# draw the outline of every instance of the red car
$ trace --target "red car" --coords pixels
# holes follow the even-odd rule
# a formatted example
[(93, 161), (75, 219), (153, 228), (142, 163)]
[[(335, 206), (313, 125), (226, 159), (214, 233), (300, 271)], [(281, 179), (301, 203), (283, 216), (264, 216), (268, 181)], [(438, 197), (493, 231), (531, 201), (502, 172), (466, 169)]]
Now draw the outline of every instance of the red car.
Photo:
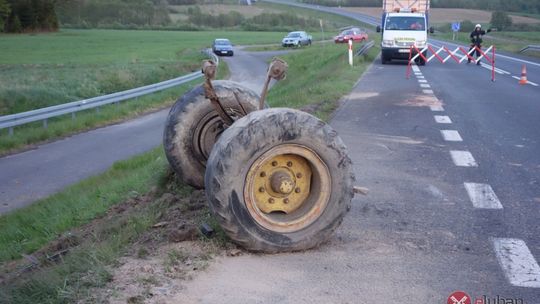
[(365, 31), (361, 30), (358, 28), (351, 28), (341, 32), (338, 36), (334, 37), (335, 44), (336, 43), (346, 43), (351, 39), (355, 42), (360, 42), (368, 39), (368, 35)]

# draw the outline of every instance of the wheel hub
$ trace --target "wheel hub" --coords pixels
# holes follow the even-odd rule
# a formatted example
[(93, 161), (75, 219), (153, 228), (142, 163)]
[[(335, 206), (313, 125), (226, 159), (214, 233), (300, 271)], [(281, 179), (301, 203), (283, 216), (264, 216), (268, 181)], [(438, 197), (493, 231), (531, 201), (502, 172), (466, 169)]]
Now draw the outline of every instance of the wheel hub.
[(303, 145), (291, 144), (283, 144), (274, 147), (264, 153), (254, 161), (247, 173), (244, 189), (244, 197), (248, 212), (258, 224), (269, 230), (284, 233), (298, 231), (310, 225), (323, 213), (328, 203), (331, 191), (331, 179), (329, 171), (325, 163), (314, 151)]
[(255, 202), (257, 206), (263, 213), (282, 212), (288, 214), (298, 209), (310, 193), (311, 180), (311, 168), (305, 159), (300, 156), (291, 154), (284, 154), (272, 157), (261, 164), (254, 173), (254, 182), (253, 187), (258, 190), (255, 195)]

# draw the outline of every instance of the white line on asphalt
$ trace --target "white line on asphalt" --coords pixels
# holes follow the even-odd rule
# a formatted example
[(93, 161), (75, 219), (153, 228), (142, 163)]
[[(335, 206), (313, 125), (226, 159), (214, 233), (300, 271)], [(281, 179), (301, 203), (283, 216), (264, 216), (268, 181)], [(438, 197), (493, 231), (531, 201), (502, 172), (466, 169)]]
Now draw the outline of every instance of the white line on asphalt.
[(444, 111), (444, 108), (442, 106), (438, 105), (431, 105), (430, 108), (431, 111), (436, 112), (440, 112)]
[(423, 90), (423, 93), (426, 94), (434, 94), (433, 90)]
[[(505, 74), (510, 75), (511, 73), (496, 67), (495, 68), (495, 72), (499, 73), (500, 74)], [(489, 70), (492, 70), (492, 66), (489, 65), (482, 62), (481, 61), (481, 66)]]
[[(527, 81), (528, 84), (538, 87), (539, 85), (536, 83), (529, 81)], [(520, 80), (521, 78), (517, 76), (511, 76), (515, 79)]]
[(493, 238), (494, 248), (500, 265), (509, 283), (515, 286), (524, 287), (540, 288), (540, 267), (524, 241), (519, 239), (503, 238)]
[(420, 79), (416, 80), (420, 83), (427, 83), (427, 80)]
[(423, 76), (417, 76), (418, 79), (425, 79), (425, 77)]
[(456, 166), (465, 167), (477, 167), (478, 165), (471, 153), (468, 151), (458, 151), (452, 150), (451, 152), (450, 150), (451, 157), (453, 161)]
[(444, 124), (451, 124), (452, 122), (450, 118), (450, 117), (447, 116), (435, 115), (434, 118), (437, 123)]
[(464, 183), (467, 192), (472, 203), (475, 208), (484, 209), (504, 209), (498, 198), (493, 190), (490, 185), (485, 184), (471, 183)]
[(441, 130), (441, 133), (445, 141), (452, 141), (459, 142), (463, 141), (463, 140), (458, 131), (454, 130)]
[(420, 72), (415, 72), (414, 74), (417, 76), (422, 76), (422, 73)]
[(420, 84), (420, 87), (425, 88), (430, 88), (430, 85), (428, 84)]
[(415, 72), (419, 72), (421, 70), (417, 67), (419, 66), (413, 65), (412, 66), (412, 70)]

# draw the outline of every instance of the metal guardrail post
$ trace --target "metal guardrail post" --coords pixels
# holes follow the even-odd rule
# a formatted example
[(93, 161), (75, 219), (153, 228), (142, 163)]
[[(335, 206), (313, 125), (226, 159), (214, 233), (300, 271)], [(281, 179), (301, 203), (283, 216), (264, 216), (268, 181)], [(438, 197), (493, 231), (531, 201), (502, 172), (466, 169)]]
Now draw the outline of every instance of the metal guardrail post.
[(530, 49), (538, 51), (540, 51), (540, 45), (529, 45), (525, 47), (519, 51), (521, 53), (526, 51)]

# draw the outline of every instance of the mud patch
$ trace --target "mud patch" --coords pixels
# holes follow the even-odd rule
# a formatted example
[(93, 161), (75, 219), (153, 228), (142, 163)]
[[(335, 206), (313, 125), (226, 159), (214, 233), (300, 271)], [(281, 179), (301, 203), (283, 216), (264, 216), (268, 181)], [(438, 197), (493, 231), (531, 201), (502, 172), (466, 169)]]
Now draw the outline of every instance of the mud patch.
[(430, 95), (415, 95), (397, 104), (399, 106), (420, 107), (442, 106), (444, 105), (442, 101), (435, 97)]
[(351, 92), (347, 97), (348, 100), (355, 101), (361, 101), (367, 99), (376, 97), (380, 95), (380, 93), (376, 92)]

